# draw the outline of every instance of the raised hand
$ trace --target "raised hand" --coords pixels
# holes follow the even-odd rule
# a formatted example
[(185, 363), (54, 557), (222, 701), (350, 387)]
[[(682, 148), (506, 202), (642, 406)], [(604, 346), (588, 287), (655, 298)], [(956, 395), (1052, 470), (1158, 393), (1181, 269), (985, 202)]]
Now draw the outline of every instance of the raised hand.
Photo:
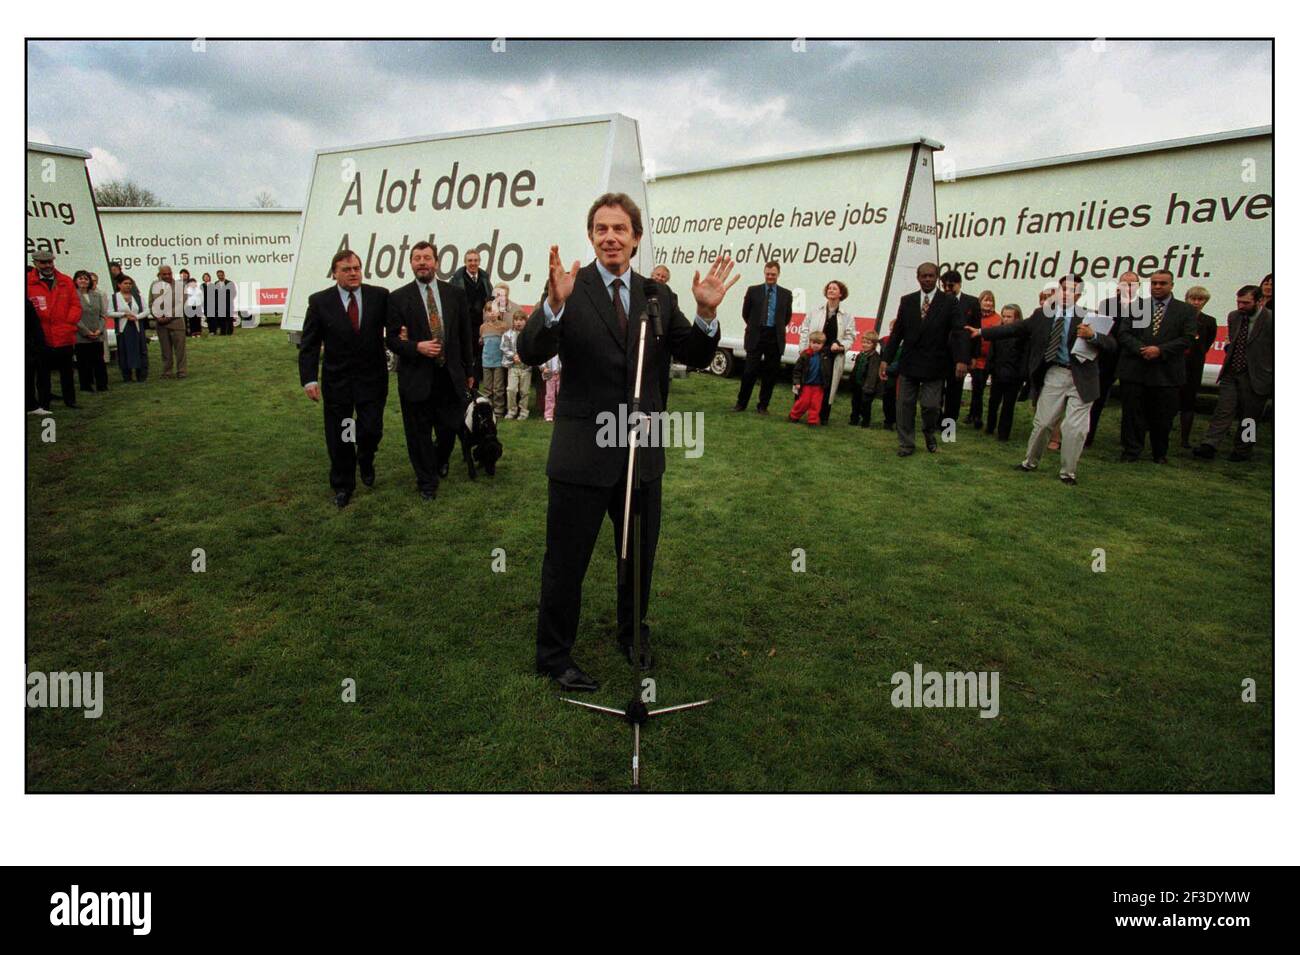
[(550, 247), (549, 270), (550, 281), (547, 301), (553, 313), (558, 312), (572, 293), (581, 264), (575, 259), (570, 270), (566, 272), (560, 258), (557, 244)]
[(699, 272), (695, 272), (692, 289), (700, 318), (711, 319), (716, 317), (716, 311), (729, 289), (741, 279), (739, 273), (727, 280), (734, 266), (734, 261), (728, 256), (724, 255), (715, 260), (708, 271), (705, 278), (701, 280)]

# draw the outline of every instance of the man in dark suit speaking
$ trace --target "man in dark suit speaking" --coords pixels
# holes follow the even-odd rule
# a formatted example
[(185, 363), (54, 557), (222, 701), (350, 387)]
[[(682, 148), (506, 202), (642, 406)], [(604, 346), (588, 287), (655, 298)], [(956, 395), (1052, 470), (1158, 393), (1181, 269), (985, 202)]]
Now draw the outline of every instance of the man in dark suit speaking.
[[(389, 298), (386, 338), (388, 349), (398, 356), (398, 389), (407, 448), (422, 499), (429, 502), (435, 497), (440, 477), (446, 474), (448, 461), (467, 403), (467, 357), (472, 361), (473, 347), (465, 295), (459, 289), (436, 278), (436, 249), (424, 240), (411, 247), (410, 260), (415, 279), (392, 293)], [(432, 436), (437, 433), (436, 449)]]
[[(638, 319), (647, 311), (648, 298), (657, 298), (662, 319), (662, 340), (648, 325), (640, 407), (644, 413), (662, 412), (662, 366), (674, 359), (690, 367), (703, 368), (711, 362), (720, 334), (715, 314), (727, 291), (740, 277), (726, 281), (734, 263), (725, 257), (715, 261), (702, 281), (697, 271), (692, 290), (697, 309), (694, 322), (683, 315), (672, 292), (631, 271), (630, 262), (642, 237), (641, 211), (628, 195), (608, 192), (594, 202), (587, 215), (588, 236), (597, 257), (584, 268), (576, 260), (566, 273), (556, 245), (551, 247), (547, 296), (534, 309), (518, 341), (518, 352), (525, 364), (537, 366), (559, 353), (563, 372), (547, 469), (549, 479), (546, 548), (543, 564), (536, 641), (536, 669), (566, 690), (596, 690), (599, 685), (571, 659), (581, 611), (582, 582), (605, 514), (613, 521), (616, 554), (621, 543), (628, 448), (598, 440), (606, 414), (621, 422), (630, 412), (636, 373)], [(641, 543), (641, 631), (645, 654), (638, 664), (645, 670), (652, 664), (645, 620), (659, 528), (665, 449), (651, 446), (638, 450), (644, 527)], [(632, 664), (633, 629), (631, 584), (620, 583), (618, 590), (618, 643)]]
[[(330, 481), (338, 508), (346, 507), (355, 489), (358, 464), (363, 483), (371, 487), (375, 479), (374, 458), (382, 436), (383, 415), (388, 389), (387, 360), (383, 344), (389, 292), (384, 288), (362, 283), (362, 264), (355, 252), (342, 251), (334, 255), (330, 269), (336, 285), (310, 295), (299, 348), (300, 381), (309, 399), (323, 401), (326, 444), (330, 459)], [(319, 374), (322, 344), (325, 350), (323, 374)]]

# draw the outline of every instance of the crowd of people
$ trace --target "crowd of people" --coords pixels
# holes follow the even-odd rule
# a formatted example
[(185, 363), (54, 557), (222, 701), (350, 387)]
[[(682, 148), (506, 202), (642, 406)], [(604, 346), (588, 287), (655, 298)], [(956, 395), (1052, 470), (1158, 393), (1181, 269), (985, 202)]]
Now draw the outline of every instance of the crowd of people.
[[(1248, 461), (1272, 396), (1273, 276), (1241, 288), (1230, 316), (1217, 404), (1201, 444), (1190, 444), (1204, 368), (1219, 325), (1205, 310), (1211, 296), (1203, 286), (1191, 286), (1182, 301), (1174, 296), (1174, 275), (1165, 269), (1149, 275), (1147, 295), (1136, 272), (1121, 274), (1115, 294), (1093, 307), (1083, 304), (1084, 280), (1069, 274), (1040, 291), (1038, 306), (1027, 318), (1017, 303), (998, 308), (994, 293), (964, 294), (960, 274), (928, 263), (917, 268), (917, 290), (902, 296), (885, 336), (865, 331), (850, 375), (843, 370), (858, 333), (853, 318), (841, 308), (849, 293), (843, 281), (831, 280), (822, 288), (823, 300), (799, 326), (799, 353), (793, 373), (794, 402), (787, 420), (826, 427), (838, 392), (846, 382), (851, 391), (850, 426), (871, 427), (874, 399), (881, 398), (884, 429), (896, 431), (902, 458), (914, 454), (916, 409), (919, 402), (926, 450), (937, 453), (942, 426), (957, 424), (969, 381), (969, 405), (961, 422), (1002, 442), (1009, 441), (1018, 402), (1030, 401), (1035, 415), (1021, 471), (1035, 471), (1045, 451), (1060, 451), (1059, 479), (1072, 486), (1083, 450), (1091, 446), (1114, 382), (1121, 382), (1121, 462), (1137, 462), (1148, 448), (1153, 462), (1167, 464), (1174, 419), (1179, 421), (1182, 447), (1201, 460), (1212, 459), (1227, 432), (1236, 424), (1232, 461)], [(763, 282), (747, 289), (742, 306), (746, 358), (734, 412), (746, 411), (755, 383), (761, 382), (756, 413), (767, 415), (792, 314), (793, 293), (779, 284), (780, 263), (767, 262)]]
[[(56, 268), (54, 255), (48, 251), (36, 251), (26, 274), (26, 408), (30, 414), (49, 414), (55, 396), (68, 408), (78, 408), (78, 392), (89, 394), (108, 391), (108, 361), (114, 359), (124, 383), (143, 382), (149, 377), (149, 342), (159, 342), (163, 379), (185, 379), (188, 375), (187, 339), (202, 337), (205, 318), (209, 335), (233, 335), (238, 303), (236, 285), (219, 269), (215, 278), (204, 272), (201, 283), (182, 268), (177, 279), (170, 265), (163, 264), (144, 292), (118, 261), (110, 261), (107, 287), (101, 287), (99, 274), (79, 268), (71, 277)], [(59, 374), (60, 393), (53, 392), (52, 375)]]

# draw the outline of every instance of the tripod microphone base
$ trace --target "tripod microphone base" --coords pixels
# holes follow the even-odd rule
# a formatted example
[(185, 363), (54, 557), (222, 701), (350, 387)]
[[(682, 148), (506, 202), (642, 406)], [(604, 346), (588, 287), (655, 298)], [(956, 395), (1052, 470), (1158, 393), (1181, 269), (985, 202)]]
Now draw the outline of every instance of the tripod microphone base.
[(629, 723), (633, 730), (632, 786), (633, 791), (640, 791), (640, 752), (641, 728), (652, 718), (698, 708), (714, 702), (713, 698), (651, 710), (638, 698), (634, 698), (624, 711), (570, 698), (560, 698), (564, 702), (607, 715), (617, 717)]

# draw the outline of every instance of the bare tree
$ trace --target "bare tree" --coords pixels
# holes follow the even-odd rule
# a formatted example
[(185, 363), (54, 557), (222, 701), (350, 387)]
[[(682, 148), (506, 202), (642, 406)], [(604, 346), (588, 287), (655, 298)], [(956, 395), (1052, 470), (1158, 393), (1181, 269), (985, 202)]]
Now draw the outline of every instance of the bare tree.
[(258, 192), (254, 198), (253, 205), (260, 208), (274, 208), (279, 206), (278, 202), (270, 191), (265, 189)]
[(165, 205), (154, 192), (130, 180), (115, 180), (93, 188), (96, 205), (102, 208), (125, 207), (160, 207)]

